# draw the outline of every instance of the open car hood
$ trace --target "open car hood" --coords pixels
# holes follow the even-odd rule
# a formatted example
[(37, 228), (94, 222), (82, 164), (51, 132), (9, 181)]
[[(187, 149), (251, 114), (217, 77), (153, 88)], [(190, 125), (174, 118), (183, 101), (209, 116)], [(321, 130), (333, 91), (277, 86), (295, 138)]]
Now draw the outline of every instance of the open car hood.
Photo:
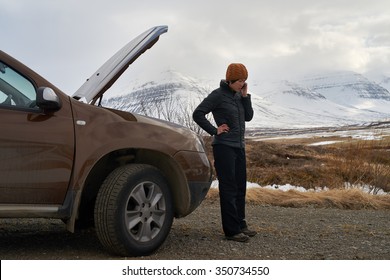
[(131, 41), (121, 49), (97, 70), (73, 95), (74, 98), (78, 100), (82, 99), (83, 102), (94, 104), (103, 94), (107, 90), (111, 87), (114, 82), (118, 79), (131, 63), (132, 63), (144, 52), (155, 44), (158, 40), (160, 35), (168, 31), (168, 26), (156, 26), (146, 31)]

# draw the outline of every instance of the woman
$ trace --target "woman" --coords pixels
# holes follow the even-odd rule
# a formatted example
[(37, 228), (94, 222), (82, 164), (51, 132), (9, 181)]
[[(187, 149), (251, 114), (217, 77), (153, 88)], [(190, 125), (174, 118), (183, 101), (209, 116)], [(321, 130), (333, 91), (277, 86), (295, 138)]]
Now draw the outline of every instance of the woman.
[[(219, 182), (219, 189), (221, 213), (223, 230), (227, 239), (240, 242), (245, 242), (249, 241), (249, 237), (256, 235), (256, 232), (248, 229), (245, 217), (246, 175), (245, 136), (245, 121), (250, 121), (253, 117), (253, 111), (251, 103), (251, 99), (246, 82), (248, 76), (248, 72), (245, 66), (240, 63), (233, 63), (228, 66), (226, 73), (226, 80), (221, 80), (220, 87), (211, 92), (199, 105), (195, 110), (193, 114), (193, 119), (201, 128), (214, 137), (212, 144), (213, 148), (214, 164)], [(211, 112), (217, 126), (217, 128), (207, 120), (206, 115)]]

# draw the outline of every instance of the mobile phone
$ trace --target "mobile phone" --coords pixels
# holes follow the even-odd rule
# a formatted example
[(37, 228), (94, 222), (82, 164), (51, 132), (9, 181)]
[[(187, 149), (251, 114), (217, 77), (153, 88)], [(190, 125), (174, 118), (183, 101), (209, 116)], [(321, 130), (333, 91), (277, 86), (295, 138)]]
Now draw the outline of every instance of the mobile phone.
[(242, 89), (246, 88), (247, 87), (247, 83), (244, 83), (243, 87), (242, 85)]

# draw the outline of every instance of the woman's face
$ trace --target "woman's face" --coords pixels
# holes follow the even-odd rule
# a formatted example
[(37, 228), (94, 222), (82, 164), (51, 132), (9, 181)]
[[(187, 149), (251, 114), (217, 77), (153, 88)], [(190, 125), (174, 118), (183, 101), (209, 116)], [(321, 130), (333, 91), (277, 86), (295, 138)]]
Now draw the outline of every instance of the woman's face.
[(241, 80), (238, 80), (233, 83), (229, 83), (229, 86), (233, 91), (238, 92), (241, 90), (245, 83), (245, 80), (243, 79), (239, 79)]

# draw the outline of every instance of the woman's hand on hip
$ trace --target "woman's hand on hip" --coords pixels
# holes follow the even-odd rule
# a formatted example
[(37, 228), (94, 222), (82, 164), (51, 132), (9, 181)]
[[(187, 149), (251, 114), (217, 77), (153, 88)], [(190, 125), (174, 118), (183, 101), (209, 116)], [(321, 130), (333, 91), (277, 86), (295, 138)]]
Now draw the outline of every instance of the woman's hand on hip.
[(223, 124), (217, 128), (217, 135), (221, 135), (220, 134), (229, 132), (229, 128), (227, 124)]

